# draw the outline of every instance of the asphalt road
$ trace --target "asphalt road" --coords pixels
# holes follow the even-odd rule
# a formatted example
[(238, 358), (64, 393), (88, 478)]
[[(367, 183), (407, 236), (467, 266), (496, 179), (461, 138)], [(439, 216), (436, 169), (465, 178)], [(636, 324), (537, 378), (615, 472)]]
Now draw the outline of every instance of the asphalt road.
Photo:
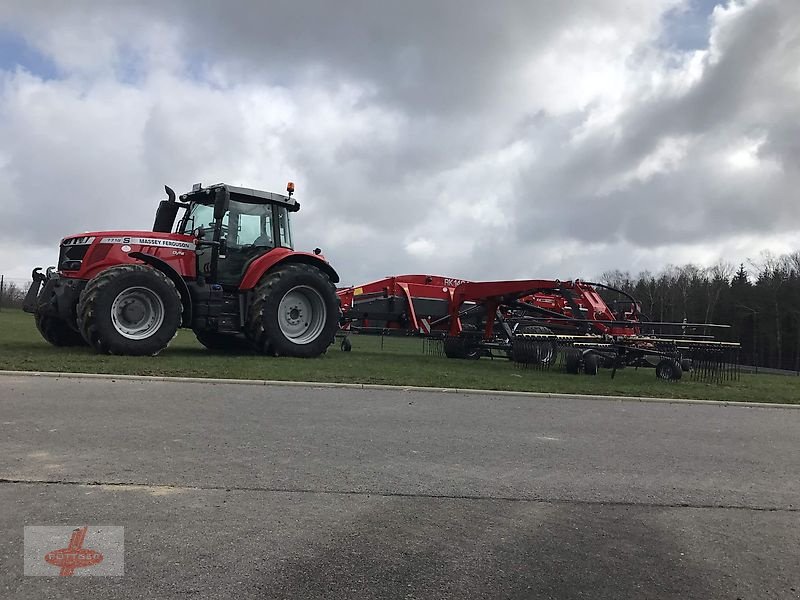
[[(800, 598), (800, 410), (366, 390), (6, 377), (0, 377), (0, 598), (569, 598), (614, 599), (667, 598)], [(125, 529), (125, 575), (121, 577), (23, 577), (22, 542), (24, 525), (124, 525)]]

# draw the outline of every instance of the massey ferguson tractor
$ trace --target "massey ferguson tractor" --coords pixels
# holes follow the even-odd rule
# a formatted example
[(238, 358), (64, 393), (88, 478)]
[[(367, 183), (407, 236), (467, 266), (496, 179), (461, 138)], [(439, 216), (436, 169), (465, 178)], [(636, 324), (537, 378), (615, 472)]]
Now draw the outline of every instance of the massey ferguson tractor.
[(160, 202), (152, 231), (109, 231), (84, 233), (63, 238), (57, 268), (33, 270), (33, 282), (25, 299), (24, 310), (33, 313), (38, 330), (47, 341), (56, 346), (89, 345), (101, 353), (124, 355), (155, 355), (167, 347), (180, 327), (191, 328), (203, 346), (216, 351), (241, 348), (245, 339), (256, 352), (281, 356), (315, 357), (325, 352), (337, 332), (340, 310), (335, 285), (340, 278), (317, 248), (312, 254), (293, 250), (289, 216), (300, 208), (293, 196), (294, 185), (290, 182), (285, 195), (219, 184), (204, 188), (198, 183), (177, 202), (174, 191), (166, 187), (168, 199)]

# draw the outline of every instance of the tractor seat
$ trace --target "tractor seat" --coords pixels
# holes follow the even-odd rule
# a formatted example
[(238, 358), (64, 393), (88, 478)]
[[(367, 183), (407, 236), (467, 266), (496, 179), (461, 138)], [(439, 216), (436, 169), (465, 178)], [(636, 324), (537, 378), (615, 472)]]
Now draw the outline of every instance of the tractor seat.
[(264, 247), (268, 247), (272, 245), (270, 236), (266, 234), (262, 234), (253, 242), (252, 246)]

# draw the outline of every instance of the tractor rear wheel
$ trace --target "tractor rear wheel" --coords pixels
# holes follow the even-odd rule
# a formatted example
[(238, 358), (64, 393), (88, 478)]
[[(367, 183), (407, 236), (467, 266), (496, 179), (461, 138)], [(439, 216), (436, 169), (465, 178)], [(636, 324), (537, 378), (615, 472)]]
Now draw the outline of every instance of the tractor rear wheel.
[(266, 274), (256, 288), (248, 312), (245, 332), (252, 346), (259, 352), (285, 356), (309, 358), (323, 354), (332, 343), (338, 326), (339, 304), (334, 285), (328, 276), (315, 266), (302, 263), (293, 263)]
[(37, 329), (45, 340), (54, 346), (61, 347), (65, 347), (86, 346), (87, 344), (79, 332), (71, 328), (67, 322), (60, 318), (44, 314), (35, 313), (34, 318)]
[(129, 355), (155, 355), (167, 347), (176, 334), (182, 320), (182, 302), (178, 291), (172, 280), (160, 271), (149, 266), (135, 264), (112, 267), (100, 273), (87, 284), (81, 294), (77, 309), (78, 327), (84, 339), (98, 352), (106, 354)]

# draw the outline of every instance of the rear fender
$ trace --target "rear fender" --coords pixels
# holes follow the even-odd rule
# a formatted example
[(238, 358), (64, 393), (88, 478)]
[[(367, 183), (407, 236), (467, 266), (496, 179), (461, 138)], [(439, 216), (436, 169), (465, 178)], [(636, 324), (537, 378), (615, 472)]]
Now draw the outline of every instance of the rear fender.
[(127, 255), (132, 258), (140, 260), (161, 271), (172, 280), (179, 292), (183, 304), (182, 322), (183, 326), (190, 326), (192, 321), (192, 302), (190, 293), (187, 285), (185, 281), (172, 266), (163, 260), (155, 256), (140, 252), (132, 252)]
[(239, 287), (240, 291), (248, 291), (254, 289), (265, 273), (286, 264), (299, 263), (313, 265), (328, 275), (334, 284), (340, 281), (338, 274), (329, 263), (319, 256), (315, 254), (303, 252), (298, 252), (285, 248), (277, 248), (254, 260), (248, 267)]

